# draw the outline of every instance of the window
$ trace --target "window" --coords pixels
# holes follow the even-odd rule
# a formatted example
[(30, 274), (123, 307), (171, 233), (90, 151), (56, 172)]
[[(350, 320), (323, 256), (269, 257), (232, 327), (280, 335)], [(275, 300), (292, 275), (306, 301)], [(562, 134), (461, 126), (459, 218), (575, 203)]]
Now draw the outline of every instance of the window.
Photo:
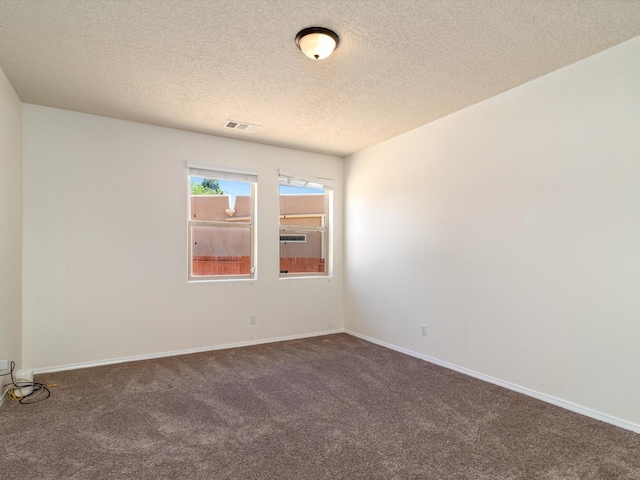
[(189, 280), (204, 280), (222, 278), (253, 278), (255, 273), (254, 262), (254, 207), (256, 174), (196, 164), (187, 163), (189, 174), (189, 212), (188, 229), (189, 251)]
[(280, 170), (280, 210), (279, 217), (280, 251), (280, 277), (292, 276), (327, 275), (328, 271), (329, 245), (329, 218), (332, 184), (331, 180), (311, 177), (290, 173)]

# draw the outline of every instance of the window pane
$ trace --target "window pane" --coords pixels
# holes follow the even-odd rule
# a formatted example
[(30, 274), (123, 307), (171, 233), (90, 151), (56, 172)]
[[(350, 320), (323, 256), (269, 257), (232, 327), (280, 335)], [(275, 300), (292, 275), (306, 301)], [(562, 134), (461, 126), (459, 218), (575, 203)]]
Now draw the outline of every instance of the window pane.
[(292, 186), (296, 181), (288, 178), (284, 185), (281, 177), (280, 194), (280, 275), (307, 273), (326, 273), (327, 207), (327, 194), (324, 189)]
[(303, 232), (292, 230), (280, 229), (280, 273), (301, 273), (310, 272), (325, 273), (325, 268), (324, 248), (325, 236), (325, 231), (307, 231)]
[(251, 184), (247, 182), (190, 176), (191, 195), (190, 200), (190, 220), (197, 221), (222, 221), (238, 223), (251, 223)]
[(300, 225), (312, 227), (326, 226), (326, 204), (325, 191), (321, 190), (295, 187), (285, 186), (280, 186), (280, 225)]
[(254, 176), (222, 170), (189, 167), (190, 196), (189, 201), (189, 255), (191, 279), (226, 276), (253, 276), (254, 272), (252, 255), (254, 246), (253, 210), (254, 206)]
[(249, 275), (251, 271), (251, 227), (201, 226), (191, 226), (191, 246), (192, 276), (233, 275)]

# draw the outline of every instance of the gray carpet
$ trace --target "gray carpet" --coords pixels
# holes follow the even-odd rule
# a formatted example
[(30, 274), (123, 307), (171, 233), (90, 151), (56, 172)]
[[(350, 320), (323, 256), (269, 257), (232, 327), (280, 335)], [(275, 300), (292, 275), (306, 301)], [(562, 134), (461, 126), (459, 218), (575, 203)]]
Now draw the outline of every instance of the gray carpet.
[(0, 411), (0, 477), (4, 479), (62, 478), (67, 479), (563, 479), (640, 479), (640, 435), (600, 422), (346, 335), (338, 335), (42, 375), (35, 380), (59, 384), (48, 401), (26, 406), (7, 401)]

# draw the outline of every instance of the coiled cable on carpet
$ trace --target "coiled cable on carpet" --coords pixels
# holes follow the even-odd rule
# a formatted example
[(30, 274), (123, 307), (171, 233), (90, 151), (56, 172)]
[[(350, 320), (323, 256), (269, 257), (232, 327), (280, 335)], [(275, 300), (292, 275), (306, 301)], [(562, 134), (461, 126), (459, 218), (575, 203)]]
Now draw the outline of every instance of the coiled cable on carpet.
[[(27, 379), (14, 378), (15, 362), (11, 360), (10, 368), (10, 372), (0, 375), (1, 376), (10, 376), (11, 382), (2, 386), (2, 388), (8, 387), (6, 394), (10, 400), (17, 401), (21, 404), (30, 404), (39, 402), (45, 400), (50, 397), (51, 393), (48, 387), (54, 387), (58, 385), (54, 384), (48, 385), (37, 382), (34, 382)], [(29, 393), (25, 394), (28, 389), (32, 389)]]

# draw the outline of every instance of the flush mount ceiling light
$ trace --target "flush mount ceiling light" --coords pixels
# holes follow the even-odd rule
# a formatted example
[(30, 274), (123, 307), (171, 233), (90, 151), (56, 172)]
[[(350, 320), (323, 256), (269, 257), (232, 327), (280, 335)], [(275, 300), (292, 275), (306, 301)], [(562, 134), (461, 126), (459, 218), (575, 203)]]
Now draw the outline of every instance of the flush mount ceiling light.
[(301, 30), (296, 36), (296, 44), (305, 55), (310, 58), (316, 60), (321, 60), (328, 57), (337, 47), (339, 43), (339, 38), (336, 33), (328, 29), (320, 27), (312, 27)]

